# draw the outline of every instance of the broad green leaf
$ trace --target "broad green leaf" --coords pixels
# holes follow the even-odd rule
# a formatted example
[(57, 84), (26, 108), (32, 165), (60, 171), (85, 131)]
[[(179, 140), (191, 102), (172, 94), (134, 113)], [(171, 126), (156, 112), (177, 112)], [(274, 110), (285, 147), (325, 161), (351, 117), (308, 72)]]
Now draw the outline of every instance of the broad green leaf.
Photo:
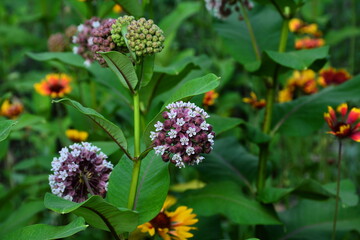
[[(163, 162), (161, 158), (155, 155), (153, 150), (145, 158), (141, 160), (141, 166), (136, 201), (133, 208), (139, 213), (139, 224), (142, 224), (154, 218), (160, 211), (167, 195), (169, 187), (170, 181), (168, 167), (168, 163)], [(119, 207), (127, 207), (131, 179), (132, 177), (133, 162), (128, 160), (125, 155), (114, 168), (110, 177), (107, 196), (109, 202)]]
[(117, 4), (121, 5), (122, 8), (130, 15), (132, 15), (136, 17), (141, 17), (143, 14), (143, 10), (142, 5), (140, 1), (136, 1), (120, 0), (114, 0)]
[(196, 167), (200, 173), (201, 179), (211, 182), (213, 179), (217, 179), (219, 181), (232, 181), (237, 182), (248, 187), (250, 191), (254, 191), (251, 182), (255, 179), (257, 171), (258, 160), (257, 156), (253, 155), (246, 151), (244, 147), (240, 145), (236, 139), (228, 137), (229, 138), (215, 139), (214, 148), (210, 154), (204, 156), (205, 160), (200, 164)]
[(273, 132), (279, 131), (283, 134), (290, 136), (304, 136), (310, 134), (314, 131), (317, 130), (323, 126), (325, 122), (323, 116), (324, 112), (327, 112), (327, 106), (331, 106), (335, 107), (342, 102), (360, 100), (358, 89), (360, 89), (360, 76), (357, 76), (340, 85), (328, 87), (315, 94), (298, 98), (296, 100), (280, 104), (276, 104), (274, 108), (273, 123), (274, 128)]
[(34, 53), (28, 52), (27, 55), (31, 58), (38, 61), (45, 61), (56, 60), (69, 65), (82, 68), (85, 68), (84, 61), (84, 59), (79, 55), (75, 54), (71, 52), (52, 52)]
[(220, 78), (213, 74), (207, 74), (205, 76), (193, 79), (188, 81), (181, 85), (177, 88), (173, 89), (172, 93), (170, 97), (163, 105), (159, 113), (155, 117), (147, 126), (144, 133), (144, 138), (145, 142), (149, 143), (149, 137), (154, 125), (161, 117), (162, 112), (168, 104), (174, 102), (182, 100), (188, 100), (192, 97), (197, 95), (202, 94), (216, 88), (219, 84), (219, 80)]
[(54, 226), (43, 224), (37, 224), (28, 226), (7, 234), (4, 236), (3, 240), (46, 240), (66, 238), (86, 229), (89, 225), (86, 225), (84, 220), (82, 217), (78, 217), (71, 222), (65, 226)]
[(131, 61), (128, 57), (124, 55), (119, 52), (112, 51), (110, 52), (102, 52), (100, 53), (107, 63), (109, 67), (116, 75), (124, 87), (129, 89), (133, 93), (135, 89), (138, 82), (138, 79), (135, 70)]
[(44, 118), (36, 115), (28, 114), (24, 113), (26, 114), (22, 114), (17, 120), (18, 122), (15, 127), (14, 125), (14, 130), (18, 130), (23, 128), (26, 127), (30, 127), (36, 124), (46, 123), (45, 122), (47, 121)]
[(16, 121), (12, 120), (1, 120), (0, 123), (0, 142), (6, 139), (10, 133), (12, 129), (17, 123)]
[(73, 107), (88, 117), (92, 120), (106, 132), (112, 139), (124, 152), (125, 153), (127, 153), (127, 142), (125, 137), (121, 129), (113, 123), (106, 119), (100, 114), (93, 109), (84, 107), (79, 103), (70, 99), (66, 98), (62, 98), (64, 99), (57, 100), (53, 100), (53, 102), (57, 103), (61, 103), (69, 105)]
[(201, 216), (210, 216), (216, 214), (221, 214), (225, 216), (230, 220), (236, 223), (249, 225), (258, 224), (264, 224), (268, 225), (281, 224), (274, 211), (270, 208), (264, 206), (254, 200), (248, 199), (241, 194), (241, 188), (233, 182), (218, 182), (208, 184), (205, 188), (194, 191), (189, 191), (185, 197), (178, 200), (183, 204), (194, 209), (194, 213)]
[(107, 202), (99, 196), (93, 196), (81, 203), (72, 202), (59, 197), (49, 193), (46, 193), (44, 201), (45, 206), (49, 209), (62, 214), (69, 213), (73, 213), (84, 218), (87, 223), (96, 228), (108, 231), (115, 232), (119, 234), (126, 232), (130, 232), (134, 230), (138, 225), (138, 214), (135, 212), (128, 209), (123, 208), (119, 208)]
[(30, 220), (37, 214), (45, 209), (42, 201), (33, 201), (31, 202), (23, 203), (20, 207), (13, 211), (10, 216), (7, 217), (6, 221), (0, 224), (0, 236), (2, 236), (7, 233), (24, 226), (29, 223)]
[(343, 27), (335, 30), (333, 29), (329, 31), (326, 35), (325, 39), (326, 43), (330, 45), (334, 45), (338, 44), (343, 41), (347, 39), (352, 37), (356, 37), (360, 35), (360, 29), (359, 27), (349, 26), (345, 26)]
[(210, 116), (206, 121), (213, 126), (213, 131), (218, 135), (221, 133), (231, 129), (239, 125), (244, 123), (244, 120), (237, 118), (224, 117), (213, 114), (210, 115)]
[[(250, 35), (246, 26), (245, 21), (238, 21), (238, 15), (234, 14), (224, 21), (215, 25), (215, 29), (224, 41), (225, 50), (229, 54), (249, 71), (254, 71), (258, 69), (260, 65), (260, 61), (257, 60), (251, 41)], [(250, 14), (253, 12), (255, 15), (250, 15), (250, 19), (257, 43), (260, 49), (260, 54), (262, 50), (272, 50), (277, 51), (279, 43), (282, 19), (277, 12), (270, 8), (264, 8), (260, 11), (251, 11)]]
[(292, 69), (303, 70), (304, 70), (310, 67), (315, 61), (327, 58), (329, 50), (329, 49), (328, 45), (324, 47), (312, 49), (302, 50), (281, 53), (276, 51), (271, 51), (269, 50), (264, 52), (273, 60), (273, 61), (281, 65)]
[[(344, 207), (348, 206), (352, 207), (357, 205), (359, 201), (359, 197), (356, 192), (356, 188), (355, 184), (349, 179), (345, 179), (340, 181), (340, 196), (341, 202)], [(323, 186), (324, 188), (335, 196), (336, 194), (336, 183), (334, 182), (335, 183), (330, 183)]]
[(293, 188), (277, 188), (266, 186), (262, 192), (258, 194), (258, 199), (265, 203), (274, 203), (291, 194), (297, 195), (301, 197), (306, 198), (317, 200), (324, 200), (334, 196), (333, 194), (324, 187), (318, 182), (314, 180), (310, 179), (306, 179), (297, 186)]
[(112, 154), (118, 150), (118, 147), (116, 143), (112, 142), (99, 141), (95, 141), (91, 143), (100, 148), (102, 152), (103, 152), (108, 156)]
[(193, 68), (195, 68), (195, 60), (197, 60), (197, 57), (189, 56), (174, 62), (173, 62), (166, 66), (155, 65), (154, 67), (154, 71), (160, 73), (164, 73), (170, 75), (178, 75), (189, 65), (194, 65)]
[[(279, 227), (276, 226), (267, 228), (268, 235), (270, 240), (292, 240), (296, 239), (307, 240), (326, 240), (331, 239), (335, 206), (335, 199), (330, 199), (326, 201), (319, 201), (303, 200), (290, 209), (286, 211), (279, 213), (279, 216), (285, 226)], [(339, 214), (337, 220), (337, 239), (342, 239), (346, 232), (353, 230), (360, 231), (360, 206), (344, 208), (339, 205)]]
[(152, 78), (154, 70), (154, 63), (155, 55), (151, 55), (149, 56), (145, 56), (143, 59), (142, 69), (142, 73), (141, 75), (142, 77), (140, 81), (141, 83), (141, 87), (146, 87), (144, 86), (148, 85)]

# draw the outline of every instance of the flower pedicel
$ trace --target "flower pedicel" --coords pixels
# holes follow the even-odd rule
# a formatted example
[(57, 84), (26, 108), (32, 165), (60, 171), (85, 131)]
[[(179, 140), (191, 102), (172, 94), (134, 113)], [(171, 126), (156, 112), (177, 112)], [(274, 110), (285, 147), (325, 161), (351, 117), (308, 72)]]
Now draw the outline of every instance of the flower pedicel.
[(75, 202), (82, 202), (86, 200), (89, 194), (94, 195), (98, 195), (104, 197), (107, 191), (107, 187), (110, 174), (113, 168), (113, 164), (106, 160), (107, 156), (101, 152), (99, 148), (87, 142), (83, 142), (80, 144), (76, 143), (68, 147), (70, 148), (64, 147), (60, 152), (60, 158), (55, 157), (52, 162), (52, 170), (55, 173), (49, 176), (49, 181), (52, 193), (65, 199)]
[(190, 165), (199, 164), (205, 158), (199, 154), (206, 153), (210, 153), (214, 142), (215, 133), (212, 130), (212, 126), (205, 121), (209, 116), (204, 110), (189, 102), (181, 102), (172, 103), (165, 107), (169, 110), (162, 113), (162, 115), (165, 120), (162, 122), (158, 121), (155, 125), (156, 131), (151, 133), (150, 137), (153, 142), (155, 154), (161, 155), (164, 162), (170, 161), (180, 168), (185, 167), (185, 164)]

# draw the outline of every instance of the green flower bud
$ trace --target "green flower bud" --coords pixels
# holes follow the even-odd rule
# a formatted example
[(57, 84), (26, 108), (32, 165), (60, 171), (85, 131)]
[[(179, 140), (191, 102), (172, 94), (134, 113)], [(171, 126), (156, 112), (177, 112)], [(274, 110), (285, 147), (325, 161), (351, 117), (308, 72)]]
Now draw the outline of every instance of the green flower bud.
[[(116, 21), (112, 26), (111, 35), (112, 39), (117, 46), (120, 47), (121, 51), (128, 52), (124, 37), (122, 35), (121, 31), (122, 27), (128, 25), (135, 20), (133, 16), (129, 16), (125, 15), (126, 16), (119, 17)], [(131, 37), (131, 35), (130, 34), (126, 34), (126, 37), (127, 39)]]

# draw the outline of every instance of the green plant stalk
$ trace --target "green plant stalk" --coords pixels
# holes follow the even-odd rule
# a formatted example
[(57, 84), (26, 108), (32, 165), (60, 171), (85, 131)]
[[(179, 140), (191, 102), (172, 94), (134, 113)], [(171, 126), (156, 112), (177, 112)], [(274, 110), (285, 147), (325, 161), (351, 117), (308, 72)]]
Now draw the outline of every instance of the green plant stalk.
[(335, 240), (336, 238), (336, 228), (338, 212), (339, 198), (340, 187), (341, 171), (342, 150), (342, 143), (341, 139), (339, 139), (338, 162), (337, 166), (338, 168), (337, 179), (336, 198), (335, 210), (333, 222), (332, 240)]
[(138, 183), (139, 176), (140, 172), (141, 162), (142, 161), (137, 158), (140, 156), (140, 128), (141, 130), (140, 121), (140, 103), (139, 94), (140, 93), (136, 92), (133, 97), (134, 103), (134, 160), (135, 158), (134, 163), (132, 174), (132, 176), (128, 201), (128, 208), (133, 210), (135, 201)]
[[(277, 78), (279, 65), (278, 67), (277, 65), (273, 78), (268, 78), (266, 82), (267, 83), (266, 104), (264, 120), (262, 130), (264, 134), (269, 134), (271, 130), (271, 126), (273, 111), (273, 107), (277, 93)], [(259, 158), (259, 162), (257, 176), (257, 181), (256, 185), (258, 193), (262, 191), (265, 185), (266, 175), (266, 170), (267, 162), (269, 151), (269, 142), (259, 144), (260, 149)], [(288, 34), (288, 20), (284, 19), (281, 32), (279, 47), (279, 52), (283, 52), (286, 50), (286, 46)]]
[(240, 1), (240, 2), (242, 6), (242, 12), (244, 20), (248, 30), (250, 36), (253, 49), (257, 60), (260, 61), (261, 59), (260, 51), (258, 46), (254, 32), (251, 24), (246, 10), (246, 7), (243, 2), (244, 1)]

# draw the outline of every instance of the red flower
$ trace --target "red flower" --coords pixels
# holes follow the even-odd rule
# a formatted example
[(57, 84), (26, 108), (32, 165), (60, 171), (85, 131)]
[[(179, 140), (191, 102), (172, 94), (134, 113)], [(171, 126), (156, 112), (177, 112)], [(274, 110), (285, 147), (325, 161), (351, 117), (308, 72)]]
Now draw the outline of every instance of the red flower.
[(344, 69), (337, 69), (339, 70), (329, 67), (331, 68), (321, 70), (320, 73), (319, 84), (324, 87), (325, 87), (332, 84), (337, 85), (338, 85), (345, 82), (346, 81), (351, 78), (351, 75)]
[(348, 113), (348, 106), (345, 102), (337, 107), (337, 111), (341, 116), (340, 120), (337, 119), (336, 113), (332, 107), (328, 106), (328, 113), (324, 113), (324, 118), (327, 123), (331, 129), (331, 131), (327, 132), (341, 139), (346, 138), (350, 138), (355, 141), (360, 142), (360, 108), (352, 108)]

